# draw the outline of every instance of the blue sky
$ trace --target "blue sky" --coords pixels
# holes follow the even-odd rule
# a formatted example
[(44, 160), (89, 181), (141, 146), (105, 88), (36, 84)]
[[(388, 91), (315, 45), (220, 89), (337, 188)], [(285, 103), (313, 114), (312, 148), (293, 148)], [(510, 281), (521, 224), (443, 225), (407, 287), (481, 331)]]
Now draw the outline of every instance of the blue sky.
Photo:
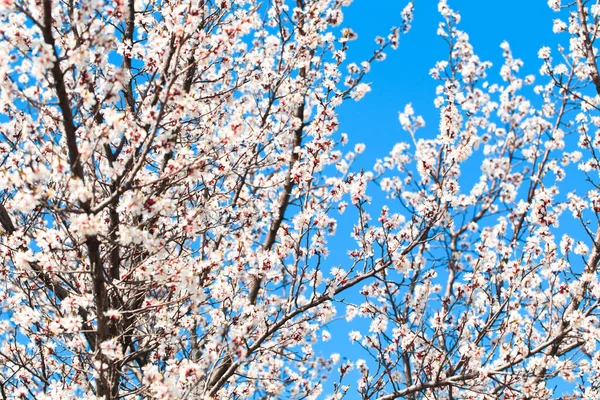
[[(417, 114), (423, 115), (428, 126), (420, 134), (433, 134), (438, 125), (438, 114), (432, 103), (437, 82), (430, 78), (429, 71), (437, 61), (445, 59), (447, 54), (447, 44), (435, 34), (441, 18), (437, 11), (437, 1), (433, 0), (415, 1), (415, 12), (411, 31), (401, 37), (399, 50), (389, 52), (386, 61), (375, 64), (365, 81), (372, 83), (372, 91), (360, 102), (347, 103), (340, 109), (341, 129), (349, 134), (351, 142), (365, 142), (368, 148), (361, 158), (368, 165), (372, 165), (375, 158), (383, 156), (397, 141), (405, 139), (398, 123), (398, 111), (403, 110), (405, 104), (411, 102)], [(476, 52), (482, 60), (490, 60), (493, 64), (490, 80), (498, 80), (494, 75), (502, 64), (502, 51), (499, 46), (504, 40), (508, 41), (515, 57), (525, 61), (524, 74), (536, 74), (542, 63), (536, 56), (540, 47), (554, 44), (558, 37), (552, 33), (552, 20), (559, 16), (549, 8), (544, 0), (513, 0), (495, 1), (449, 0), (449, 6), (462, 14), (460, 29), (467, 32)], [(351, 26), (359, 35), (358, 40), (352, 43), (348, 59), (366, 59), (375, 46), (373, 38), (378, 35), (386, 36), (390, 26), (399, 25), (401, 10), (407, 1), (387, 0), (355, 0), (345, 13), (344, 26)]]
[[(416, 113), (425, 117), (426, 125), (418, 134), (430, 137), (436, 136), (439, 122), (438, 111), (433, 104), (437, 83), (428, 74), (436, 62), (447, 58), (448, 48), (443, 39), (437, 36), (436, 31), (441, 18), (437, 11), (437, 0), (416, 0), (414, 18), (410, 33), (401, 36), (399, 50), (388, 52), (386, 61), (374, 64), (365, 81), (371, 84), (372, 91), (359, 102), (348, 101), (338, 110), (341, 123), (340, 131), (348, 133), (350, 141), (349, 150), (354, 143), (362, 142), (368, 146), (366, 150), (358, 159), (354, 167), (372, 168), (376, 159), (386, 156), (396, 142), (409, 140), (408, 134), (401, 130), (398, 120), (398, 113), (408, 103), (412, 103)], [(509, 42), (514, 57), (522, 59), (525, 64), (520, 73), (522, 77), (531, 74), (537, 75), (542, 62), (536, 55), (542, 46), (550, 46), (554, 50), (559, 39), (564, 42), (566, 35), (558, 36), (552, 32), (552, 21), (560, 16), (548, 7), (546, 0), (510, 0), (498, 1), (448, 0), (449, 7), (460, 12), (462, 18), (459, 29), (468, 33), (476, 54), (484, 61), (489, 60), (494, 64), (488, 75), (489, 82), (499, 82), (498, 72), (503, 61), (500, 45), (503, 41)], [(400, 12), (407, 2), (394, 0), (356, 0), (346, 10), (343, 26), (351, 26), (358, 34), (358, 40), (350, 43), (348, 61), (361, 61), (369, 57), (375, 47), (374, 39), (376, 35), (386, 36), (390, 27), (400, 24)], [(351, 345), (347, 338), (348, 329), (356, 329), (367, 332), (369, 322), (358, 318), (353, 321), (357, 326), (348, 327), (345, 322), (334, 323), (329, 327), (334, 338), (319, 349), (327, 353), (336, 352), (354, 359), (367, 356), (360, 352), (358, 344)], [(339, 217), (337, 236), (331, 240), (331, 253), (326, 264), (333, 266), (345, 262), (347, 246), (353, 246), (349, 236), (350, 228), (354, 221), (353, 215)], [(332, 379), (325, 387), (325, 393), (331, 393), (333, 380), (338, 378), (334, 372)], [(351, 388), (348, 399), (356, 398), (357, 393)], [(377, 214), (377, 207), (373, 207), (370, 212), (374, 218)], [(381, 203), (384, 199), (375, 197), (373, 203)], [(346, 382), (356, 387), (352, 378)], [(536, 82), (546, 82), (544, 77)]]

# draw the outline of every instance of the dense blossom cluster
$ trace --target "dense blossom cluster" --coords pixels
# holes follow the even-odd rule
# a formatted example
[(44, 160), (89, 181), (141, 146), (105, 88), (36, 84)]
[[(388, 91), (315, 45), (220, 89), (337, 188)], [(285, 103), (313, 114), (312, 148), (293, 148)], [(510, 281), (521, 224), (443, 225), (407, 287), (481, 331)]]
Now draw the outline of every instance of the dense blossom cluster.
[[(449, 43), (449, 53), (429, 71), (439, 84), (435, 100), (440, 123), (427, 125), (409, 103), (399, 115), (400, 128), (411, 134), (368, 172), (351, 167), (366, 147), (361, 143), (347, 150), (348, 136), (338, 131), (337, 108), (345, 101), (360, 101), (371, 89), (365, 78), (374, 62), (382, 61), (412, 24), (413, 4), (408, 2), (388, 36), (377, 38), (370, 58), (352, 63), (345, 58), (358, 34), (343, 25), (343, 9), (351, 0), (181, 0), (5, 1), (0, 5), (0, 126), (0, 360), (0, 397), (5, 398), (66, 399), (138, 399), (351, 398), (385, 399), (404, 398), (548, 398), (559, 395), (555, 381), (580, 398), (600, 397), (599, 304), (600, 194), (598, 190), (600, 81), (594, 44), (600, 31), (600, 7), (578, 0), (565, 7), (557, 0), (547, 2), (558, 13), (551, 30), (568, 40), (568, 49), (540, 48), (541, 76), (521, 76), (522, 61), (513, 57), (508, 42), (500, 45), (504, 60), (497, 83), (488, 81), (489, 62), (480, 60), (459, 25), (461, 17), (443, 0), (439, 0), (439, 34)], [(324, 329), (336, 316), (348, 322), (346, 333), (358, 354), (320, 354), (315, 344), (336, 337), (340, 330)], [(328, 258), (331, 235), (350, 237), (348, 257)], [(379, 210), (368, 203), (381, 189), (390, 201)], [(355, 222), (350, 232), (338, 232), (340, 215)], [(480, 172), (474, 181), (462, 173), (476, 165)], [(568, 179), (582, 178), (577, 191), (563, 183)]]

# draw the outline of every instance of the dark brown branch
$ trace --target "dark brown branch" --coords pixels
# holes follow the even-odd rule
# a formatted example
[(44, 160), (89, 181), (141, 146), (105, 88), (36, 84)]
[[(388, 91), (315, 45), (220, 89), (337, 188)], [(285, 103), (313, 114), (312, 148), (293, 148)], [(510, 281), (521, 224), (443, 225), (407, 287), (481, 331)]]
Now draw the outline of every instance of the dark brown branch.
[[(263, 247), (266, 251), (270, 251), (275, 243), (279, 229), (285, 217), (285, 213), (290, 201), (291, 193), (295, 185), (295, 183), (292, 177), (293, 168), (300, 156), (296, 149), (301, 146), (304, 126), (305, 96), (302, 96), (302, 102), (296, 108), (294, 112), (294, 117), (300, 120), (300, 124), (293, 132), (292, 152), (283, 189), (283, 194), (277, 210), (276, 219), (272, 222)], [(256, 304), (257, 297), (261, 284), (261, 278), (256, 275), (251, 282), (248, 297), (249, 304)], [(302, 80), (306, 80), (307, 72), (306, 66), (299, 69), (299, 76)], [(298, 31), (300, 35), (304, 35), (303, 24), (303, 19), (298, 20)], [(297, 6), (304, 9), (304, 2), (301, 0), (297, 0)]]
[[(124, 68), (129, 72), (129, 79), (124, 93), (127, 104), (129, 108), (132, 112), (135, 112), (135, 100), (133, 94), (132, 72), (131, 74), (132, 64), (132, 58), (130, 53), (125, 52), (123, 59)], [(126, 46), (132, 46), (135, 27), (135, 0), (128, 0), (127, 7), (127, 12), (126, 28), (123, 37)]]
[[(56, 60), (53, 65), (51, 71), (62, 117), (71, 169), (75, 178), (85, 182), (84, 171), (77, 145), (76, 134), (76, 129), (69, 97), (66, 90), (64, 75), (60, 67), (59, 58), (56, 48), (56, 44), (52, 32), (52, 0), (44, 0), (43, 5), (44, 11), (43, 22), (44, 26), (42, 30), (45, 43), (51, 47)], [(106, 288), (104, 282), (104, 271), (101, 258), (99, 241), (96, 235), (86, 236), (86, 243), (92, 271), (93, 289), (97, 318), (97, 335), (94, 342), (94, 350), (99, 361), (103, 362), (104, 357), (96, 346), (107, 338), (107, 322), (104, 313), (106, 309)], [(114, 385), (107, 380), (105, 374), (101, 372), (97, 382), (97, 396), (105, 397), (109, 400), (113, 398), (112, 394)], [(80, 204), (88, 215), (91, 211), (90, 201), (85, 201)]]
[(66, 90), (64, 75), (60, 67), (59, 61), (59, 56), (56, 49), (56, 44), (52, 32), (52, 0), (44, 0), (43, 5), (44, 11), (43, 22), (44, 26), (42, 32), (45, 43), (51, 47), (56, 61), (52, 64), (51, 72), (62, 116), (68, 151), (69, 160), (71, 169), (75, 177), (84, 181), (84, 173), (80, 158), (80, 154), (78, 150), (76, 138), (76, 131), (69, 97)]
[(585, 6), (582, 0), (577, 0), (577, 8), (581, 27), (581, 31), (580, 35), (583, 41), (587, 61), (590, 71), (591, 79), (595, 86), (597, 94), (600, 95), (600, 76), (592, 43), (587, 25), (587, 18)]

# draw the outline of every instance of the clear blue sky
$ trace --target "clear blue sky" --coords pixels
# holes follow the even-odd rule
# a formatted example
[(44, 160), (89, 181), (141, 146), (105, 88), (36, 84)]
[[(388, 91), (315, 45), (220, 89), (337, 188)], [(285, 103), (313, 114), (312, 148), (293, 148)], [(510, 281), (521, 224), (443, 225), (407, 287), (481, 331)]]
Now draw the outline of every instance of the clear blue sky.
[[(427, 74), (437, 61), (447, 58), (447, 45), (436, 33), (438, 23), (442, 20), (437, 11), (437, 0), (417, 0), (411, 32), (401, 37), (399, 50), (388, 52), (388, 58), (383, 62), (375, 64), (366, 81), (372, 83), (372, 90), (360, 103), (350, 102), (340, 108), (341, 130), (348, 133), (352, 142), (366, 142), (367, 150), (361, 158), (370, 166), (376, 158), (384, 155), (397, 141), (405, 139), (398, 123), (398, 111), (403, 110), (405, 104), (412, 102), (416, 113), (424, 116), (428, 127), (421, 134), (434, 134), (438, 124), (438, 114), (433, 105), (434, 92), (437, 83)], [(499, 46), (504, 40), (508, 41), (515, 57), (525, 61), (524, 74), (537, 73), (541, 64), (536, 52), (544, 45), (553, 45), (558, 38), (552, 31), (552, 20), (559, 15), (548, 8), (545, 0), (507, 0), (499, 1), (449, 0), (448, 5), (461, 13), (462, 19), (459, 28), (468, 33), (475, 51), (482, 60), (489, 60), (494, 64), (490, 79), (498, 81), (494, 75), (502, 64), (502, 51)], [(348, 59), (365, 59), (375, 46), (373, 40), (376, 35), (386, 36), (390, 26), (399, 25), (401, 10), (407, 2), (402, 0), (356, 0), (346, 9), (344, 26), (351, 26), (359, 35), (358, 40), (352, 43)]]

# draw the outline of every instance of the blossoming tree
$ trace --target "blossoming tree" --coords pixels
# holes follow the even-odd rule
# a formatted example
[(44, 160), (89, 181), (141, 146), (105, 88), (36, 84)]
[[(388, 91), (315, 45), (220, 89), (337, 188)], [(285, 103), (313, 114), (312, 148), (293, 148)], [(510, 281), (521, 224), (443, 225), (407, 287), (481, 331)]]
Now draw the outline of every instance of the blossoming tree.
[[(534, 85), (534, 77), (518, 74), (522, 64), (503, 43), (504, 61), (498, 83), (487, 83), (489, 63), (478, 59), (459, 25), (459, 15), (442, 0), (438, 5), (443, 21), (438, 32), (448, 43), (449, 51), (430, 73), (440, 84), (436, 101), (441, 123), (427, 129), (409, 104), (399, 118), (411, 141), (400, 143), (370, 171), (354, 170), (351, 162), (364, 146), (345, 151), (346, 136), (338, 132), (337, 108), (345, 101), (360, 100), (370, 88), (363, 78), (410, 27), (413, 5), (409, 2), (389, 35), (377, 39), (371, 59), (351, 63), (345, 57), (355, 33), (340, 26), (348, 0), (176, 0), (172, 1), (124, 0), (3, 0), (0, 8), (0, 191), (0, 258), (0, 397), (5, 398), (62, 399), (264, 399), (325, 397), (324, 382), (328, 380), (332, 398), (550, 398), (560, 380), (577, 396), (597, 398), (600, 392), (600, 354), (597, 350), (600, 246), (598, 172), (600, 81), (594, 44), (600, 28), (600, 5), (575, 0), (554, 24), (554, 31), (570, 38), (569, 50), (559, 48), (560, 62), (553, 61), (551, 48), (540, 49), (541, 81), (526, 99), (523, 86)], [(349, 321), (358, 316), (371, 321), (366, 332), (349, 323), (341, 337), (373, 357), (366, 361), (318, 353), (314, 346), (337, 311)], [(352, 231), (336, 233), (351, 238), (349, 258), (328, 257), (328, 241), (342, 216), (355, 219)], [(474, 163), (482, 168), (475, 184), (466, 184), (460, 173)], [(369, 196), (384, 189), (389, 205), (374, 210)], [(563, 182), (568, 172), (570, 181), (582, 180), (577, 192)], [(572, 236), (558, 232), (559, 221), (572, 227)], [(548, 2), (558, 12), (559, 0)]]

